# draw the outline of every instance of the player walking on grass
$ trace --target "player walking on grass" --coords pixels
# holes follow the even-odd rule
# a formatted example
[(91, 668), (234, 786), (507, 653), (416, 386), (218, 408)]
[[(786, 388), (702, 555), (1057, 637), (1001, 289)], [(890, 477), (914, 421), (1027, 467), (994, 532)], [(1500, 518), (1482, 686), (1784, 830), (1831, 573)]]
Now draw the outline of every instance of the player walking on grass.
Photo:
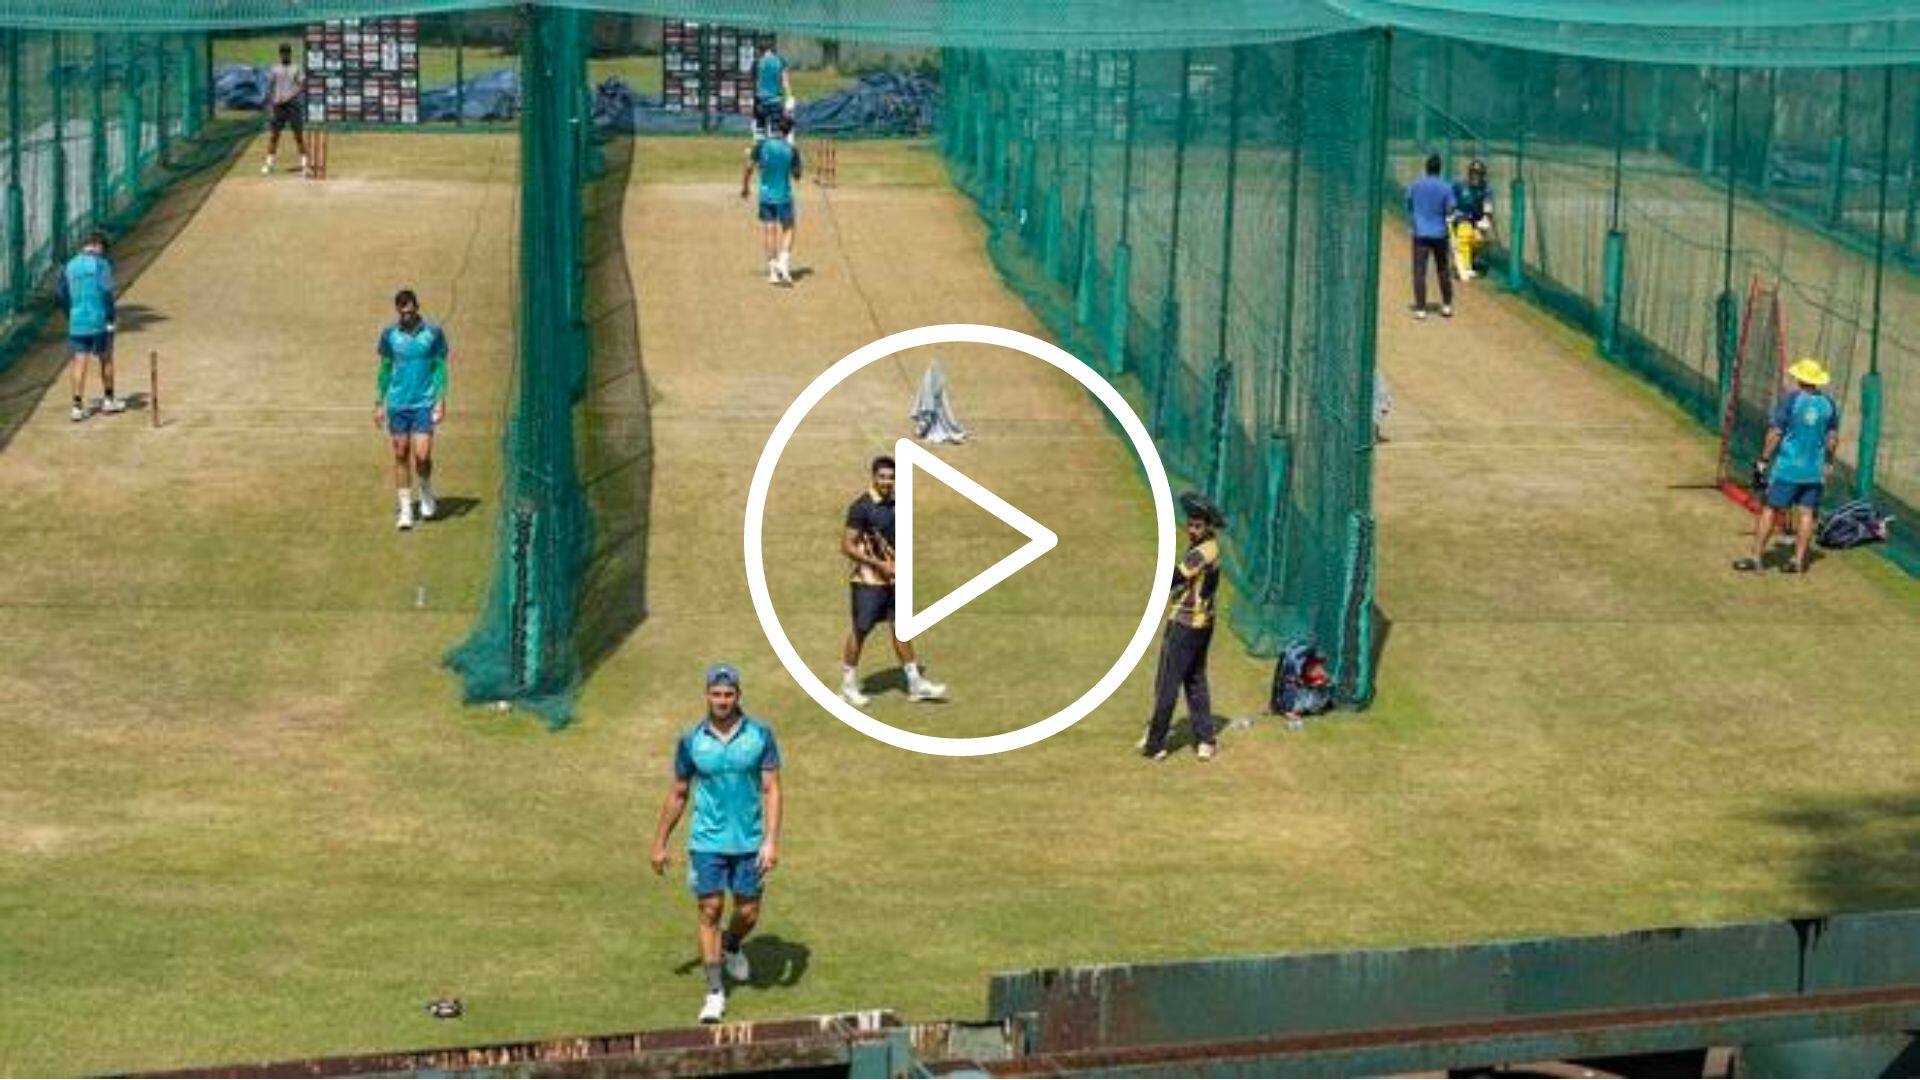
[(1155, 685), (1155, 704), (1146, 734), (1138, 745), (1143, 755), (1154, 761), (1164, 760), (1175, 701), (1184, 688), (1188, 705), (1189, 719), (1198, 759), (1208, 762), (1216, 752), (1216, 734), (1211, 709), (1206, 667), (1215, 618), (1215, 602), (1220, 570), (1220, 552), (1217, 533), (1225, 521), (1220, 511), (1200, 496), (1191, 492), (1181, 495), (1190, 546), (1177, 567), (1171, 584), (1172, 605), (1164, 635)]
[(277, 150), (283, 129), (290, 127), (300, 156), (300, 166), (303, 173), (309, 172), (309, 163), (304, 136), (304, 91), (305, 73), (293, 60), (291, 46), (283, 43), (279, 47), (279, 62), (268, 69), (269, 141), (267, 156), (261, 170), (263, 175), (273, 173), (276, 163)]
[(377, 347), (379, 359), (374, 417), (375, 427), (385, 429), (391, 441), (398, 508), (397, 529), (408, 530), (414, 526), (416, 500), (419, 520), (433, 519), (437, 508), (431, 484), (433, 435), (437, 426), (444, 421), (450, 352), (447, 338), (441, 327), (422, 318), (415, 291), (403, 288), (394, 297), (398, 319), (381, 332)]
[(1807, 569), (1817, 513), (1826, 480), (1832, 469), (1839, 428), (1837, 406), (1821, 390), (1831, 379), (1820, 361), (1804, 357), (1787, 370), (1796, 387), (1775, 406), (1755, 472), (1766, 480), (1763, 507), (1757, 517), (1752, 556), (1734, 561), (1736, 571), (1760, 571), (1774, 529), (1776, 512), (1791, 509), (1794, 546), (1793, 557), (1780, 568), (1785, 573), (1804, 573)]
[[(752, 974), (741, 944), (759, 919), (765, 878), (777, 868), (782, 817), (781, 754), (770, 727), (740, 711), (740, 673), (732, 664), (716, 663), (705, 670), (707, 716), (679, 738), (674, 757), (674, 779), (661, 810), (650, 854), (651, 868), (662, 875), (669, 860), (667, 844), (692, 795), (693, 818), (688, 835), (689, 885), (695, 897), (698, 914), (697, 942), (706, 982), (706, 996), (697, 1020), (715, 1024), (723, 1018), (727, 1001), (725, 979), (744, 984)], [(732, 918), (723, 931), (722, 916), (729, 892), (733, 900)]]
[(59, 304), (67, 311), (69, 324), (71, 402), (70, 419), (78, 423), (90, 415), (84, 399), (88, 362), (97, 362), (101, 372), (104, 395), (99, 406), (102, 413), (123, 413), (127, 405), (115, 395), (113, 357), (116, 305), (113, 269), (106, 255), (108, 242), (104, 233), (96, 231), (87, 236), (81, 251), (65, 264), (56, 283)]
[(1450, 268), (1452, 257), (1449, 247), (1449, 221), (1455, 209), (1453, 189), (1440, 175), (1442, 162), (1438, 155), (1430, 155), (1425, 162), (1425, 174), (1407, 188), (1406, 202), (1411, 220), (1412, 243), (1413, 313), (1418, 320), (1427, 318), (1426, 263), (1430, 256), (1435, 265), (1442, 299), (1440, 312), (1444, 318), (1452, 315), (1453, 286)]
[(895, 654), (905, 670), (910, 701), (944, 701), (948, 687), (925, 678), (912, 644), (892, 636), (894, 613), (895, 462), (890, 456), (875, 457), (870, 466), (870, 487), (848, 506), (840, 548), (852, 564), (850, 580), (852, 625), (843, 647), (840, 697), (857, 707), (865, 707), (870, 700), (860, 687), (858, 667), (866, 636), (881, 622), (887, 623)]
[(763, 249), (768, 261), (768, 283), (792, 285), (791, 260), (795, 214), (795, 196), (793, 183), (801, 177), (802, 165), (799, 151), (790, 138), (793, 126), (791, 117), (782, 114), (774, 121), (780, 137), (757, 141), (750, 151), (742, 182), (740, 198), (748, 199), (750, 181), (757, 167), (760, 173), (758, 216), (762, 229)]

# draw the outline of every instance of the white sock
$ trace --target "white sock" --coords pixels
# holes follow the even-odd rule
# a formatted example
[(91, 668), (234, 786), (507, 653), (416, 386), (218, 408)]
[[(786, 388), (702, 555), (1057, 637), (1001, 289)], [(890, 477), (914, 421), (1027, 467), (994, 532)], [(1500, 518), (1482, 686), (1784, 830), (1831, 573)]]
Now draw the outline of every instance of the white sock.
[(857, 683), (857, 668), (851, 666), (843, 665), (842, 670), (842, 678), (843, 686), (848, 687), (854, 687)]
[(397, 500), (399, 507), (402, 512), (406, 512), (410, 511), (412, 503), (412, 493), (409, 489), (403, 488), (397, 489)]
[(300, 163), (303, 168), (307, 167), (308, 163), (308, 157), (304, 152), (300, 156)]
[(923, 677), (917, 662), (909, 662), (903, 665), (906, 676), (910, 684), (916, 684), (922, 681)]
[(433, 493), (430, 485), (430, 481), (424, 479), (417, 481), (417, 491), (421, 497), (429, 499), (433, 498)]
[(272, 154), (269, 154), (266, 159), (266, 165), (269, 167), (273, 167), (276, 162), (276, 156)]

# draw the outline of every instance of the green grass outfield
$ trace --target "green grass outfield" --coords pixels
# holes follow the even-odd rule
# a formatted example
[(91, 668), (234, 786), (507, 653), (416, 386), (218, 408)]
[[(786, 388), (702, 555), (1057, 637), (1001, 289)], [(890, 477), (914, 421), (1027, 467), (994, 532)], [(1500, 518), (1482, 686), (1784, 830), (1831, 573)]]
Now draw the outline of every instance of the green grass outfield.
[[(122, 347), (163, 351), (173, 423), (151, 432), (142, 413), (70, 426), (56, 391), (0, 455), (0, 638), (0, 746), (0, 1073), (85, 1073), (684, 1025), (698, 1005), (689, 902), (677, 871), (661, 881), (644, 864), (674, 733), (697, 715), (700, 665), (723, 655), (744, 663), (749, 705), (776, 725), (787, 751), (790, 832), (755, 954), (763, 982), (734, 995), (738, 1019), (889, 1005), (918, 1018), (980, 1016), (986, 974), (1011, 967), (1590, 931), (1920, 902), (1920, 783), (1909, 704), (1920, 692), (1920, 590), (1868, 553), (1825, 559), (1806, 580), (1734, 578), (1743, 517), (1697, 483), (1713, 449), (1679, 417), (1547, 318), (1476, 287), (1450, 323), (1405, 320), (1398, 257), (1383, 276), (1383, 358), (1399, 404), (1379, 456), (1383, 608), (1391, 621), (1377, 707), (1290, 735), (1266, 726), (1229, 736), (1219, 761), (1143, 764), (1129, 754), (1151, 686), (1143, 668), (1104, 709), (1040, 747), (984, 760), (932, 760), (881, 747), (818, 712), (780, 672), (747, 608), (737, 552), (742, 476), (795, 384), (877, 333), (962, 316), (1034, 326), (986, 265), (979, 222), (924, 144), (843, 144), (839, 190), (802, 189), (801, 288), (767, 289), (737, 190), (740, 139), (645, 142), (624, 213), (653, 402), (654, 493), (646, 621), (588, 685), (577, 725), (552, 735), (525, 717), (459, 709), (438, 657), (470, 627), (487, 578), (508, 345), (514, 167), (508, 138), (342, 136), (325, 185), (237, 169), (126, 294), (153, 315)], [(479, 504), (442, 526), (396, 537), (381, 442), (365, 415), (384, 296), (404, 278), (448, 324), (457, 363), (439, 487)], [(1051, 384), (957, 386), (962, 416), (981, 426), (981, 478), (1014, 501), (1138, 502), (1133, 468), (1080, 402)], [(927, 647), (971, 723), (1017, 716), (1057, 691), (1058, 656), (1020, 646), (1021, 602), (1043, 603), (1077, 664), (1094, 655), (1118, 612), (1079, 574), (1033, 567), (1029, 591), (930, 631)], [(857, 448), (890, 440), (907, 401), (900, 380), (859, 387), (812, 442), (793, 499), (831, 506), (858, 491)], [(829, 660), (840, 617), (836, 561), (811, 552), (834, 528), (809, 512), (792, 517), (781, 571), (805, 654)], [(1216, 702), (1238, 714), (1263, 701), (1268, 667), (1221, 648), (1214, 667)], [(1027, 426), (1048, 469), (1007, 473)], [(442, 994), (466, 1000), (464, 1020), (432, 1021), (420, 1004)], [(887, 701), (887, 716), (936, 730), (942, 719)]]

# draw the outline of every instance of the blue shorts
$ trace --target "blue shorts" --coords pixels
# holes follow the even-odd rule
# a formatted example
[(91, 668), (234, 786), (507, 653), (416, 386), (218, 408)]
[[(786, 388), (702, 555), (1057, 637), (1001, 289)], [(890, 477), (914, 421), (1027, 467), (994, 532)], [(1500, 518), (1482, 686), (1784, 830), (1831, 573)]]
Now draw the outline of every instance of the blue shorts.
[(688, 885), (696, 898), (724, 893), (732, 893), (738, 899), (756, 899), (762, 894), (762, 880), (757, 865), (757, 853), (727, 854), (696, 851), (689, 851)]
[(391, 436), (396, 437), (416, 434), (431, 435), (434, 429), (432, 406), (427, 407), (390, 409), (387, 413), (388, 430)]
[(111, 354), (112, 348), (112, 333), (103, 330), (94, 333), (70, 334), (69, 339), (70, 351), (75, 355), (86, 354), (99, 356)]
[(758, 216), (761, 222), (777, 222), (783, 227), (792, 229), (794, 222), (794, 205), (792, 201), (781, 203), (772, 203), (762, 200), (759, 204)]
[(1788, 481), (1770, 480), (1765, 493), (1766, 506), (1773, 509), (1783, 509), (1794, 506), (1818, 509), (1823, 491), (1823, 483), (1796, 483)]

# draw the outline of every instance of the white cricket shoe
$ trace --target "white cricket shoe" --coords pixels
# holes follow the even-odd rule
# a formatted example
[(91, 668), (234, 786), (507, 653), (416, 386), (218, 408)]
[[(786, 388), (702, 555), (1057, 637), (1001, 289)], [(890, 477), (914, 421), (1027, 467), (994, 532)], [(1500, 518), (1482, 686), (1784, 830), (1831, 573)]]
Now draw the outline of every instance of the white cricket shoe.
[(421, 521), (431, 520), (437, 516), (437, 502), (433, 493), (429, 487), (423, 486), (418, 490), (418, 513)]
[(721, 991), (711, 991), (706, 996), (698, 1017), (698, 1022), (702, 1024), (716, 1024), (721, 1022), (724, 1017), (727, 1001), (727, 995)]
[(910, 685), (908, 695), (910, 701), (918, 702), (935, 701), (945, 701), (948, 697), (948, 689), (946, 685), (923, 678)]
[(109, 396), (103, 398), (99, 406), (101, 413), (116, 414), (125, 412), (128, 406), (125, 400)]
[(1453, 316), (1453, 307), (1449, 304), (1443, 304), (1440, 310), (1441, 317), (1450, 318)]
[(768, 261), (768, 270), (767, 283), (775, 285), (781, 284), (781, 274), (777, 261)]
[(1196, 755), (1199, 761), (1204, 762), (1210, 761), (1214, 757), (1216, 750), (1215, 745), (1211, 743), (1201, 743), (1197, 749)]
[(275, 167), (275, 162), (273, 158), (269, 157), (263, 164), (260, 171), (262, 175), (270, 175), (273, 171)]
[(406, 505), (399, 510), (396, 521), (396, 529), (403, 531), (411, 530), (417, 522), (411, 505)]
[(870, 702), (869, 697), (863, 693), (854, 682), (843, 682), (840, 692), (840, 697), (856, 707), (865, 708)]
[(73, 422), (80, 422), (85, 420), (89, 414), (83, 405), (75, 404), (70, 407), (70, 420)]
[(744, 984), (750, 981), (751, 973), (751, 965), (743, 951), (736, 950), (723, 954), (724, 972), (727, 978), (738, 984)]

